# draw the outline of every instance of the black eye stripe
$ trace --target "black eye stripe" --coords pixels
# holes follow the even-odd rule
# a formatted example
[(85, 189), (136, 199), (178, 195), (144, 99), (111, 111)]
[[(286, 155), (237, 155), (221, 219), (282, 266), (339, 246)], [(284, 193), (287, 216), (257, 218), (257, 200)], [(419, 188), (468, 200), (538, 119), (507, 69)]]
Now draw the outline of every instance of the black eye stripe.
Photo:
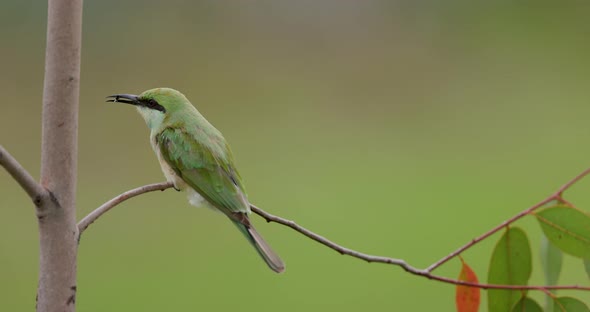
[(154, 99), (152, 98), (153, 99), (149, 99), (141, 101), (143, 105), (144, 106), (148, 108), (160, 111), (164, 113), (166, 112), (166, 109), (161, 105)]

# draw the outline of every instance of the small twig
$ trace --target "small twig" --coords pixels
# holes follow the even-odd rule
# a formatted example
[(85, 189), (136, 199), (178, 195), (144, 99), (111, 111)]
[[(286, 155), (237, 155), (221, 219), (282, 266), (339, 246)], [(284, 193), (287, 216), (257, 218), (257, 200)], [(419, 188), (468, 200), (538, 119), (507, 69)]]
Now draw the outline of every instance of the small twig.
[(365, 254), (342, 246), (335, 243), (322, 236), (311, 231), (301, 226), (290, 220), (279, 217), (266, 212), (258, 207), (251, 205), (252, 211), (262, 217), (268, 222), (274, 222), (289, 227), (313, 240), (322, 244), (338, 252), (343, 255), (348, 255), (352, 257), (370, 262), (389, 264), (399, 266), (407, 272), (416, 275), (450, 284), (469, 286), (485, 289), (527, 290), (541, 290), (558, 289), (583, 290), (590, 291), (590, 287), (576, 285), (548, 286), (506, 285), (494, 284), (482, 284), (462, 281), (431, 274), (429, 270), (420, 270), (410, 265), (401, 259)]
[(431, 272), (445, 263), (471, 247), (477, 243), (485, 239), (500, 230), (539, 208), (540, 208), (552, 201), (558, 201), (569, 205), (573, 205), (562, 197), (563, 193), (572, 186), (590, 173), (590, 167), (563, 185), (554, 193), (545, 199), (538, 203), (519, 213), (513, 217), (507, 220), (466, 244), (433, 264), (426, 269), (427, 272)]
[(513, 217), (505, 221), (478, 237), (472, 240), (458, 249), (434, 263), (425, 270), (431, 272), (453, 258), (457, 256), (474, 245), (490, 236), (505, 227), (513, 223), (519, 219), (525, 216), (531, 212), (543, 206), (556, 198), (552, 196), (519, 213)]
[(590, 168), (588, 168), (560, 187), (556, 193), (555, 192), (554, 197), (558, 199), (562, 199), (562, 196), (564, 192), (576, 183), (578, 182), (586, 176), (590, 174)]
[(169, 182), (162, 182), (143, 186), (130, 190), (119, 195), (110, 200), (97, 208), (85, 217), (78, 223), (79, 235), (81, 235), (88, 226), (94, 222), (105, 213), (114, 207), (126, 200), (139, 195), (149, 192), (160, 190), (162, 191), (167, 189), (173, 187), (173, 184)]
[(556, 294), (555, 296), (551, 291), (547, 289), (543, 289), (542, 291), (549, 297), (552, 299), (552, 300), (556, 298)]
[(4, 167), (5, 169), (23, 189), (35, 203), (38, 207), (40, 205), (40, 201), (41, 197), (47, 194), (47, 191), (29, 174), (27, 170), (23, 168), (17, 160), (0, 144), (0, 165)]

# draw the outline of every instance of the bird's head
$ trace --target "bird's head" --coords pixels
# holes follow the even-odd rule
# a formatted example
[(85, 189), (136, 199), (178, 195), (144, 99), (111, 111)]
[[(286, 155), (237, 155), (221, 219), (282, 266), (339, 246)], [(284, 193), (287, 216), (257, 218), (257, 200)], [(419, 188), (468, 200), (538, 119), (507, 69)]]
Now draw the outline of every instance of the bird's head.
[(128, 94), (116, 94), (107, 97), (107, 102), (114, 102), (130, 104), (135, 106), (150, 128), (158, 127), (164, 120), (168, 116), (170, 116), (188, 107), (193, 107), (186, 97), (179, 91), (169, 88), (157, 88), (153, 89), (147, 90), (138, 95)]

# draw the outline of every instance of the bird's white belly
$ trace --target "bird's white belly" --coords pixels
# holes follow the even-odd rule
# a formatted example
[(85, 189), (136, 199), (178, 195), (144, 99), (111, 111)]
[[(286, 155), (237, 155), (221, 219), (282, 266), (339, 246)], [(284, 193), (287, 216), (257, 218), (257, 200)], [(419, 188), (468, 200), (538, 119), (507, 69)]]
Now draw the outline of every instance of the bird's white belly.
[(208, 207), (206, 208), (217, 210), (204, 198), (197, 192), (191, 188), (189, 186), (186, 190), (187, 194), (187, 198), (190, 204), (196, 207)]

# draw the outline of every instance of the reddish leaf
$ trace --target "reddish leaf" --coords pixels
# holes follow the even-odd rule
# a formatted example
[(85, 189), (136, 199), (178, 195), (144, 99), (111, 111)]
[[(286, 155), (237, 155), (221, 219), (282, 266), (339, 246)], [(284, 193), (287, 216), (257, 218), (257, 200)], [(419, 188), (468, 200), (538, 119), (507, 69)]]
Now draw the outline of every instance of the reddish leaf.
[[(477, 312), (480, 302), (480, 290), (479, 288), (461, 285), (456, 285), (456, 306), (458, 312)], [(462, 264), (462, 268), (458, 279), (462, 281), (474, 283), (479, 283), (476, 275), (470, 267), (460, 257)]]

